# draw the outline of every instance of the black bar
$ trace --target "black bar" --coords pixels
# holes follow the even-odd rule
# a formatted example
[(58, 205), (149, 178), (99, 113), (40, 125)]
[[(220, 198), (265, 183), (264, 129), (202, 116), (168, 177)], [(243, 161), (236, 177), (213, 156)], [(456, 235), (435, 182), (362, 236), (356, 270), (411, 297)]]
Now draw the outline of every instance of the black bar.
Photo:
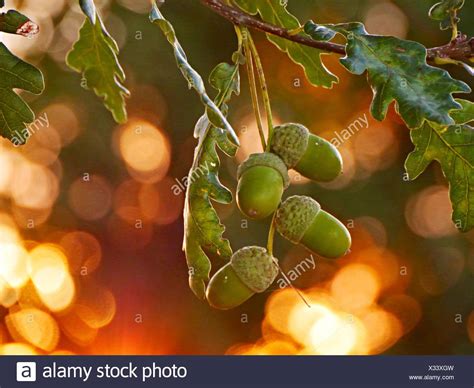
[[(218, 356), (214, 357), (204, 356), (74, 356), (19, 357), (5, 356), (0, 358), (0, 388), (25, 387), (31, 385), (37, 387), (104, 387), (112, 385), (116, 387), (160, 386), (173, 387), (314, 387), (385, 387), (390, 388), (421, 387), (474, 388), (474, 356), (351, 356), (332, 357), (302, 356), (284, 357)], [(36, 362), (36, 382), (17, 382), (17, 367), (23, 378), (31, 378), (32, 370), (29, 366), (17, 362)], [(122, 377), (113, 378), (121, 371)]]

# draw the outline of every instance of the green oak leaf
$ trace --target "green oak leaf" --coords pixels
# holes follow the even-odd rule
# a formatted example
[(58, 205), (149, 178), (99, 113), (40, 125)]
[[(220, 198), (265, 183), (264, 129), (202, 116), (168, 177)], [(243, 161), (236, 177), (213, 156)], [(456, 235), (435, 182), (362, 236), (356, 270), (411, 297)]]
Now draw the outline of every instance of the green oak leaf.
[(39, 31), (39, 26), (33, 22), (26, 16), (19, 12), (15, 10), (10, 10), (5, 13), (0, 13), (0, 31), (5, 33), (14, 34), (30, 37), (38, 33)]
[[(321, 55), (326, 53), (320, 50), (302, 45), (291, 41), (267, 34), (268, 39), (282, 51), (288, 54), (293, 61), (303, 67), (307, 78), (312, 85), (317, 86), (322, 86), (326, 88), (331, 88), (333, 83), (338, 83), (338, 78), (329, 71), (324, 65), (321, 60)], [(264, 21), (289, 30), (296, 29), (301, 26), (297, 18), (286, 9), (286, 2), (279, 0), (233, 0), (239, 7), (246, 12), (253, 15), (259, 14)]]
[(0, 43), (0, 135), (10, 140), (17, 146), (24, 144), (27, 138), (27, 133), (25, 130), (28, 124), (32, 123), (35, 119), (35, 115), (28, 105), (19, 95), (15, 93), (14, 89), (21, 89), (36, 94), (41, 94), (44, 88), (44, 80), (41, 71), (35, 67), (23, 61), (11, 53), (3, 43)]
[(209, 77), (209, 82), (219, 93), (215, 99), (220, 106), (220, 103), (227, 103), (230, 99), (232, 94), (239, 95), (240, 93), (240, 75), (238, 71), (238, 67), (224, 62), (217, 65), (211, 73)]
[(308, 22), (304, 25), (304, 29), (305, 33), (315, 40), (322, 41), (329, 41), (333, 39), (337, 33), (334, 30), (323, 25), (318, 25), (311, 21), (309, 22)]
[(451, 111), (451, 116), (456, 124), (468, 124), (474, 120), (474, 102), (466, 100), (460, 99), (456, 99), (456, 102), (460, 104), (462, 108), (458, 110)]
[(125, 74), (118, 60), (119, 49), (115, 41), (107, 31), (98, 13), (92, 0), (80, 0), (81, 8), (86, 16), (84, 23), (80, 30), (79, 39), (68, 54), (66, 61), (69, 67), (82, 74), (86, 82), (86, 88), (93, 90), (96, 95), (104, 99), (104, 104), (118, 123), (123, 123), (127, 121), (127, 115), (125, 101), (125, 97), (130, 94), (123, 84), (125, 80)]
[(202, 102), (206, 109), (207, 116), (214, 126), (225, 129), (230, 135), (235, 143), (239, 144), (238, 137), (232, 127), (228, 122), (225, 116), (212, 100), (208, 96), (202, 77), (198, 73), (189, 63), (186, 55), (178, 40), (174, 29), (171, 23), (164, 18), (155, 1), (153, 1), (150, 17), (151, 22), (159, 26), (162, 31), (173, 48), (178, 67), (184, 77), (188, 81), (189, 88), (193, 88), (198, 94)]
[(429, 15), (431, 19), (435, 20), (440, 22), (440, 28), (443, 30), (450, 28), (460, 20), (457, 16), (457, 12), (464, 6), (464, 0), (443, 0), (433, 5), (429, 11)]
[(209, 280), (211, 268), (211, 263), (208, 253), (218, 256), (224, 259), (229, 259), (232, 254), (232, 250), (229, 241), (223, 238), (225, 228), (221, 223), (217, 214), (211, 203), (211, 200), (225, 204), (232, 203), (232, 193), (221, 184), (218, 177), (219, 159), (216, 149), (216, 145), (229, 156), (235, 156), (236, 146), (228, 140), (227, 135), (214, 126), (208, 132), (202, 144), (203, 148), (196, 167), (192, 169), (188, 178), (189, 185), (187, 193), (186, 207), (184, 212), (185, 222), (185, 229), (184, 250), (186, 255), (189, 271), (189, 283), (192, 290), (200, 298), (204, 300), (206, 285)]
[[(372, 116), (378, 120), (383, 120), (391, 103), (396, 100), (396, 109), (409, 128), (413, 129), (421, 126), (426, 120), (445, 125), (455, 124), (449, 114), (450, 110), (460, 108), (459, 104), (454, 100), (452, 94), (457, 92), (470, 93), (470, 87), (462, 81), (453, 79), (447, 71), (426, 64), (426, 48), (419, 43), (388, 36), (369, 35), (361, 23), (349, 23), (335, 25), (325, 25), (347, 38), (346, 56), (341, 59), (341, 64), (354, 74), (360, 75), (367, 71), (368, 81), (374, 94), (371, 110)], [(306, 24), (305, 29), (309, 34), (314, 27), (314, 23), (310, 21)]]
[[(213, 206), (211, 201), (227, 204), (232, 203), (232, 193), (220, 183), (218, 175), (220, 164), (217, 148), (221, 149), (227, 156), (234, 156), (238, 147), (228, 139), (227, 133), (211, 124), (206, 113), (199, 120), (195, 129), (195, 135), (199, 140), (195, 155), (193, 166), (189, 173), (184, 215), (185, 225), (185, 237), (183, 246), (186, 256), (189, 272), (189, 284), (191, 289), (200, 299), (204, 299), (206, 287), (209, 280), (211, 269), (211, 262), (209, 254), (228, 260), (233, 253), (229, 241), (222, 236), (225, 230)], [(238, 66), (222, 63), (215, 68), (210, 77), (210, 82), (219, 92), (215, 100), (217, 105), (221, 107), (228, 102), (233, 93), (239, 94), (240, 88)]]
[(474, 121), (474, 113), (472, 109), (472, 103), (468, 104), (462, 103), (464, 110), (451, 116), (461, 119), (459, 123), (447, 126), (441, 126), (435, 123), (427, 122), (420, 128), (411, 131), (411, 139), (416, 148), (408, 157), (405, 163), (406, 170), (410, 179), (415, 179), (435, 160), (440, 164), (444, 174), (449, 182), (450, 197), (453, 208), (452, 219), (457, 228), (464, 232), (471, 230), (474, 226), (474, 127), (460, 123)]
[[(219, 64), (214, 68), (209, 77), (209, 82), (212, 87), (218, 91), (218, 94), (215, 98), (215, 104), (219, 107), (222, 112), (226, 113), (227, 109), (227, 103), (233, 95), (231, 94), (240, 95), (240, 75), (238, 66), (229, 64), (224, 62)], [(195, 126), (194, 134), (195, 138), (201, 138), (209, 128), (210, 125), (207, 112), (199, 119), (207, 121), (198, 121), (198, 125)]]

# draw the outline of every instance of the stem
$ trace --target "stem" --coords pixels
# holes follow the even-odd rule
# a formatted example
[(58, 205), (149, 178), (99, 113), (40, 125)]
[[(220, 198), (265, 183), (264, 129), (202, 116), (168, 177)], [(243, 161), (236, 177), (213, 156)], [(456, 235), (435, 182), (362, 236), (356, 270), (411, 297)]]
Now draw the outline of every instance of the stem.
[(435, 63), (440, 65), (451, 64), (460, 66), (462, 63), (462, 62), (448, 58), (444, 58), (439, 57), (435, 58)]
[(258, 99), (257, 88), (254, 70), (254, 66), (253, 61), (252, 54), (249, 42), (249, 33), (246, 27), (243, 31), (246, 62), (247, 71), (249, 79), (250, 92), (251, 96), (252, 104), (261, 141), (263, 150), (265, 150), (267, 146), (266, 144), (261, 117), (260, 109)]
[(311, 308), (311, 306), (302, 293), (292, 284), (290, 279), (287, 276), (279, 265), (278, 266), (281, 274), (285, 280), (290, 286), (297, 294), (307, 306), (309, 308)]
[(270, 151), (271, 143), (272, 138), (274, 129), (273, 125), (273, 121), (271, 104), (267, 85), (263, 68), (261, 60), (254, 42), (249, 32), (248, 38), (257, 70), (258, 76), (267, 117), (268, 133), (266, 149), (266, 153)]
[[(294, 42), (328, 52), (344, 55), (346, 54), (344, 45), (337, 44), (329, 42), (315, 40), (306, 35), (294, 34), (295, 30), (289, 31), (284, 28), (265, 22), (234, 7), (228, 6), (217, 0), (201, 0), (202, 3), (221, 16), (235, 24), (248, 27), (257, 30)], [(465, 37), (462, 39), (457, 39), (443, 46), (431, 48), (427, 49), (427, 58), (428, 62), (434, 62), (435, 58), (439, 56), (460, 60), (471, 60), (474, 56), (474, 39)]]
[(456, 20), (457, 16), (457, 12), (455, 10), (450, 16), (452, 28), (452, 36), (451, 41), (455, 41), (458, 35), (458, 28)]
[[(240, 56), (243, 50), (243, 35), (240, 26), (236, 25), (234, 25), (234, 29), (236, 33), (238, 42), (238, 47), (237, 54)], [(238, 65), (237, 61), (235, 64)]]
[(472, 67), (468, 64), (464, 62), (456, 60), (450, 58), (436, 57), (435, 60), (435, 64), (442, 65), (450, 64), (463, 67), (471, 76), (474, 76), (474, 68)]
[(273, 216), (269, 231), (267, 243), (267, 250), (269, 254), (273, 256), (273, 245), (275, 232), (276, 220), (276, 211), (273, 215)]
[(307, 36), (301, 35), (292, 35), (288, 30), (265, 22), (242, 11), (234, 7), (230, 7), (217, 0), (200, 0), (203, 4), (211, 9), (218, 14), (235, 24), (246, 26), (250, 28), (262, 31), (289, 40), (326, 51), (342, 54), (345, 54), (345, 46), (329, 42), (316, 41)]

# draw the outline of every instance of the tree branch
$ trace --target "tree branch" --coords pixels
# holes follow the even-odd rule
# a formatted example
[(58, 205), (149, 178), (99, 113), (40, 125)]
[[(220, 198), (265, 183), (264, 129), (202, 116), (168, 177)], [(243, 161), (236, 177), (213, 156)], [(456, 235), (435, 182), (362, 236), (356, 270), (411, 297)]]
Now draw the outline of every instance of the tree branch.
[[(345, 46), (329, 42), (319, 41), (313, 39), (308, 36), (297, 34), (291, 34), (288, 30), (263, 21), (236, 8), (228, 6), (217, 0), (201, 0), (202, 3), (221, 16), (235, 24), (244, 26), (286, 39), (303, 45), (319, 49), (323, 51), (345, 55)], [(474, 59), (474, 38), (469, 38), (463, 35), (459, 35), (456, 39), (446, 45), (427, 49), (427, 60), (434, 63), (436, 58), (449, 58), (458, 61), (465, 61)]]
[(456, 39), (447, 44), (443, 46), (431, 48), (428, 49), (427, 59), (430, 61), (435, 61), (436, 58), (447, 58), (458, 61), (471, 61), (474, 57), (474, 38), (470, 38), (465, 35), (459, 34)]

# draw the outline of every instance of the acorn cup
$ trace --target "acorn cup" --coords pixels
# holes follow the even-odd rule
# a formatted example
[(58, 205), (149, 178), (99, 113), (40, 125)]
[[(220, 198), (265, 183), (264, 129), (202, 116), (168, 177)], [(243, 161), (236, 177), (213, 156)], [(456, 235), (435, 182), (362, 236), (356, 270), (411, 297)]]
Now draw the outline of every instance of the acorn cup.
[(242, 248), (233, 254), (229, 263), (220, 269), (211, 279), (206, 292), (207, 299), (210, 305), (216, 309), (225, 310), (231, 309), (240, 305), (257, 293), (261, 293), (268, 289), (278, 275), (279, 269), (276, 259), (269, 254), (265, 248), (254, 246)]
[(271, 151), (278, 155), (285, 163), (289, 169), (294, 169), (302, 175), (312, 180), (322, 182), (328, 182), (334, 180), (342, 173), (343, 165), (342, 158), (339, 152), (335, 146), (326, 140), (310, 133), (308, 129), (301, 124), (287, 123), (274, 128), (274, 133), (271, 140)]
[(318, 202), (311, 198), (306, 196), (292, 196), (284, 201), (278, 211), (275, 219), (277, 231), (284, 237), (296, 245), (300, 243), (313, 252), (327, 258), (337, 258), (343, 256), (349, 251), (351, 244), (351, 237), (349, 232), (345, 226), (340, 221), (330, 214), (322, 210)]
[(277, 155), (270, 153), (251, 154), (248, 159), (241, 164), (238, 170), (237, 202), (240, 209), (247, 217), (254, 219), (263, 219), (274, 213), (280, 204), (283, 192), (289, 185), (289, 181), (288, 170), (285, 164)]

